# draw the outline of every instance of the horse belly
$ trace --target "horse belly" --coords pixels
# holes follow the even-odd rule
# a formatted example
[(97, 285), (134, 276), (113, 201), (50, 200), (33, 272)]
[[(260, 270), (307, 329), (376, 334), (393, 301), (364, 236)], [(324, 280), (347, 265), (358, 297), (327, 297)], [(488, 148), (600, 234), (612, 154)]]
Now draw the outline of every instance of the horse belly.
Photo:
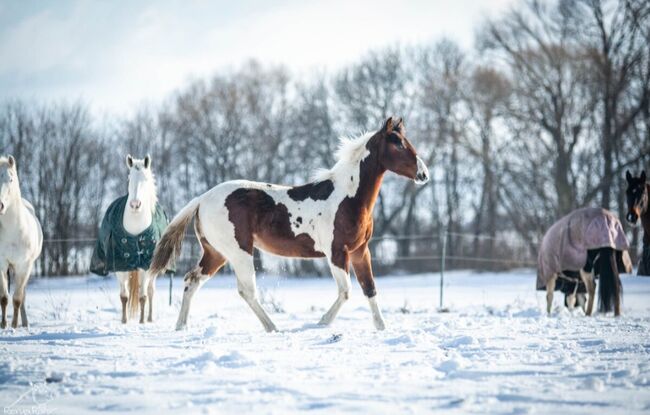
[(320, 258), (325, 256), (323, 252), (316, 250), (314, 244), (314, 240), (308, 235), (303, 233), (293, 237), (286, 237), (282, 235), (268, 233), (254, 235), (254, 242), (255, 246), (264, 251), (272, 254), (286, 257), (305, 258)]

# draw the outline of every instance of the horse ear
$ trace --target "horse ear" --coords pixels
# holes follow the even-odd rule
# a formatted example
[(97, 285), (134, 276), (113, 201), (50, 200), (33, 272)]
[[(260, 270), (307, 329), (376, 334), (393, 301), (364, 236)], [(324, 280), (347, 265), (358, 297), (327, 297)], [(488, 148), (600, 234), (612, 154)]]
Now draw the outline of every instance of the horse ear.
[(132, 168), (133, 164), (133, 159), (131, 155), (129, 153), (126, 158), (126, 163), (129, 168)]
[(382, 130), (383, 131), (387, 133), (389, 133), (393, 131), (393, 117), (389, 117), (385, 122), (383, 127)]
[(151, 164), (151, 156), (148, 154), (147, 154), (144, 159), (144, 165), (146, 169), (150, 168)]
[(15, 158), (11, 155), (8, 156), (8, 161), (9, 167), (14, 168), (16, 167), (16, 163)]
[(403, 118), (399, 117), (397, 122), (395, 126), (395, 129), (399, 131), (403, 131), (404, 129)]
[(641, 174), (641, 181), (644, 182), (646, 181), (646, 173), (644, 169)]
[(631, 174), (629, 170), (626, 170), (626, 180), (629, 182), (631, 182), (632, 178)]

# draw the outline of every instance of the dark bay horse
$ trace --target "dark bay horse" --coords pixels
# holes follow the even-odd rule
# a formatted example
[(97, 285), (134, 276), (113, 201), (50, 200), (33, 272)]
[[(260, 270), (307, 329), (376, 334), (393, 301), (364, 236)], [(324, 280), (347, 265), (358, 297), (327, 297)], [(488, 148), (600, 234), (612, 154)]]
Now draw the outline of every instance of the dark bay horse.
[(276, 327), (258, 301), (253, 260), (253, 249), (257, 248), (279, 256), (306, 258), (326, 257), (338, 288), (338, 295), (333, 305), (323, 316), (319, 324), (328, 325), (333, 321), (342, 305), (348, 298), (350, 287), (349, 267), (351, 263), (363, 291), (369, 302), (375, 327), (381, 331), (385, 326), (377, 301), (368, 243), (373, 232), (373, 209), (385, 172), (391, 171), (421, 184), (429, 180), (428, 170), (407, 138), (402, 120), (390, 117), (379, 130), (353, 139), (343, 139), (337, 153), (337, 163), (329, 170), (321, 171), (313, 182), (299, 186), (285, 186), (240, 180), (224, 182), (194, 199), (177, 214), (168, 227), (156, 249), (150, 271), (153, 276), (159, 274), (179, 252), (186, 228), (193, 219), (195, 232), (203, 251), (197, 266), (186, 274), (183, 300), (177, 323), (177, 330), (186, 326), (192, 297), (198, 289), (228, 261), (236, 273), (239, 293), (252, 309), (267, 331), (275, 331)]
[(626, 171), (627, 188), (626, 193), (628, 212), (625, 219), (633, 226), (638, 226), (640, 220), (644, 230), (643, 241), (643, 250), (642, 257), (639, 263), (637, 275), (650, 275), (650, 211), (649, 207), (650, 189), (650, 184), (646, 179), (646, 172), (642, 171), (641, 175), (637, 177), (632, 176), (630, 172)]

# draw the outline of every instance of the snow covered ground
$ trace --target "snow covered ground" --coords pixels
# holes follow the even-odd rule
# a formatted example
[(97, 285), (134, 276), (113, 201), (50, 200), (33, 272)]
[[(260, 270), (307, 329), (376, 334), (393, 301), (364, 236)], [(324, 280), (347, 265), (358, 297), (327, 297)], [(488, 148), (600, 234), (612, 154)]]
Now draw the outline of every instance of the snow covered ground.
[(236, 292), (234, 277), (221, 275), (206, 284), (194, 300), (188, 331), (177, 332), (173, 330), (182, 291), (181, 279), (175, 280), (173, 306), (167, 306), (167, 279), (158, 280), (157, 321), (146, 325), (119, 323), (119, 299), (115, 279), (85, 278), (34, 280), (28, 288), (27, 297), (31, 328), (0, 332), (0, 404), (4, 414), (41, 413), (75, 414), (95, 411), (111, 413), (237, 413), (241, 414), (342, 413), (477, 413), (648, 414), (650, 406), (650, 278), (624, 277), (624, 317), (571, 315), (559, 306), (551, 318), (543, 315), (544, 293), (534, 291), (534, 271), (524, 270), (500, 274), (460, 272), (447, 273), (445, 297), (449, 313), (438, 313), (438, 274), (378, 278), (379, 299), (388, 327), (383, 333), (374, 331), (368, 307), (356, 283), (350, 299), (330, 328), (318, 328), (314, 324), (335, 299), (336, 288), (332, 279), (298, 280), (264, 276), (257, 280), (280, 333), (267, 334)]

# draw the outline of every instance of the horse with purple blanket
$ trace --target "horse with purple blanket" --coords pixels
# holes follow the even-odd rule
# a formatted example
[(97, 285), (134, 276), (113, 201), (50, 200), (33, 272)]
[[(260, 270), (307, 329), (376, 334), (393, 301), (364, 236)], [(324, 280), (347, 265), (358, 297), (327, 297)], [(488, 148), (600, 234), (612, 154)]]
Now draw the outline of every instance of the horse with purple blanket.
[[(562, 218), (549, 228), (541, 243), (538, 258), (537, 289), (547, 291), (547, 311), (550, 315), (554, 291), (567, 280), (573, 283), (573, 292), (563, 289), (567, 297), (567, 305), (571, 308), (575, 305), (580, 283), (584, 284), (588, 298), (585, 313), (591, 316), (595, 294), (595, 277), (599, 276), (599, 311), (604, 312), (614, 311), (615, 315), (620, 315), (622, 289), (619, 272), (631, 272), (632, 268), (628, 251), (629, 245), (621, 224), (617, 217), (609, 211), (599, 208), (583, 208), (574, 211)], [(575, 278), (577, 272), (579, 279)]]

